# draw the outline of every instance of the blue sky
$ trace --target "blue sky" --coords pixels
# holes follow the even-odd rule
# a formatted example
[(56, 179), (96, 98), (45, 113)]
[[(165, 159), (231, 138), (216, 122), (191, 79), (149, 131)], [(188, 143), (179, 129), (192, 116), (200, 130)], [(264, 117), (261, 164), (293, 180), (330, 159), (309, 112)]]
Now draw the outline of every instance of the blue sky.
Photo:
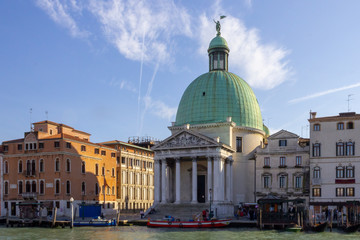
[(92, 134), (91, 141), (98, 142), (116, 139), (126, 141), (131, 136), (151, 136), (162, 140), (171, 134), (167, 128), (175, 119), (177, 107), (185, 89), (195, 78), (208, 70), (207, 46), (216, 33), (213, 21), (221, 15), (227, 16), (222, 22), (222, 35), (228, 42), (230, 49), (229, 70), (246, 80), (252, 87), (258, 99), (264, 121), (273, 134), (276, 130), (284, 129), (308, 137), (307, 122), (310, 110), (318, 112), (318, 116), (329, 116), (348, 111), (347, 97), (351, 93), (350, 111), (360, 112), (360, 69), (358, 65), (360, 61), (359, 1), (312, 0), (294, 1), (281, 0), (263, 1), (250, 0), (236, 1), (173, 1), (167, 0), (139, 1), (91, 0), (87, 1), (65, 0), (37, 0), (31, 1), (14, 0), (0, 2), (0, 71), (2, 112), (0, 120), (0, 142), (23, 137), (23, 132), (28, 131), (31, 122), (41, 121), (46, 119), (65, 124)]

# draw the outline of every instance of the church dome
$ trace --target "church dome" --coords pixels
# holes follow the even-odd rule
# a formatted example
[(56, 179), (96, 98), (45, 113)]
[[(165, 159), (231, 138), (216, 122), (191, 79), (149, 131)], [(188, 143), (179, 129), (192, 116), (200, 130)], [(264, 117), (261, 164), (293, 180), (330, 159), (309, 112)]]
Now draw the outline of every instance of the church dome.
[(250, 86), (240, 77), (232, 73), (228, 72), (228, 55), (230, 50), (225, 39), (220, 35), (220, 29), (217, 28), (218, 33), (216, 37), (210, 42), (208, 51), (209, 57), (209, 72), (202, 75), (195, 79), (186, 89), (181, 99), (177, 112), (175, 126), (180, 126), (186, 124), (200, 124), (226, 122), (228, 117), (232, 117), (232, 121), (238, 126), (248, 127), (258, 129), (264, 131), (264, 127), (260, 109), (258, 102), (254, 93)]

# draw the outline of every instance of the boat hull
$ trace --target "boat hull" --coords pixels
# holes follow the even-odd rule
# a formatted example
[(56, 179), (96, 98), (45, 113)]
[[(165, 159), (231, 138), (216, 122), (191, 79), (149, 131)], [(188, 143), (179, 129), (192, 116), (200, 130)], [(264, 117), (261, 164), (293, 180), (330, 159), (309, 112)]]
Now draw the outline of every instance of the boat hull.
[(225, 220), (221, 220), (201, 221), (165, 221), (149, 220), (147, 224), (148, 227), (153, 227), (172, 228), (214, 228), (225, 227), (229, 225), (231, 221), (232, 220), (227, 219)]
[(116, 226), (116, 222), (113, 220), (105, 220), (103, 221), (75, 221), (73, 225), (77, 227), (84, 226), (88, 226), (101, 227), (112, 226)]

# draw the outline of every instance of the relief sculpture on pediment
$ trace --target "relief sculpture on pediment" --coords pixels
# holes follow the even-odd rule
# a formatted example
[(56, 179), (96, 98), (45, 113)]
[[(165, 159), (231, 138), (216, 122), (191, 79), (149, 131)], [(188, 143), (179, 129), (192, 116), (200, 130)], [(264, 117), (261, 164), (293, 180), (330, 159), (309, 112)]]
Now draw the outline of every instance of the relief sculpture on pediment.
[(185, 133), (170, 140), (164, 144), (164, 147), (173, 147), (192, 146), (199, 146), (209, 144), (208, 142), (200, 138), (193, 135), (187, 134)]

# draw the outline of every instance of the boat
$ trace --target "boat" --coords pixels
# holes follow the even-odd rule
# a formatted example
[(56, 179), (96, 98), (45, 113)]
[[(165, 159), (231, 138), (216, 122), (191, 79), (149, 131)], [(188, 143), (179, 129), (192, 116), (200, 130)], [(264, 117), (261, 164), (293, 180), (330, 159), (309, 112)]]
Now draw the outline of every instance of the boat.
[(344, 226), (343, 229), (344, 232), (349, 233), (355, 232), (359, 230), (360, 228), (360, 224), (353, 224), (355, 225)]
[(219, 219), (219, 220), (199, 221), (177, 221), (157, 220), (150, 220), (147, 222), (147, 226), (149, 227), (153, 227), (174, 228), (214, 228), (225, 227), (229, 225), (231, 221), (230, 219)]
[(303, 230), (302, 227), (296, 226), (292, 227), (288, 227), (284, 230), (291, 232), (299, 232)]
[(109, 226), (116, 226), (116, 220), (114, 219), (110, 220), (106, 219), (92, 219), (89, 221), (74, 221), (73, 225), (78, 227), (81, 226), (96, 226), (100, 227)]
[(327, 227), (328, 223), (326, 222), (322, 223), (320, 223), (313, 225), (315, 226), (310, 226), (310, 230), (316, 232), (324, 232)]

